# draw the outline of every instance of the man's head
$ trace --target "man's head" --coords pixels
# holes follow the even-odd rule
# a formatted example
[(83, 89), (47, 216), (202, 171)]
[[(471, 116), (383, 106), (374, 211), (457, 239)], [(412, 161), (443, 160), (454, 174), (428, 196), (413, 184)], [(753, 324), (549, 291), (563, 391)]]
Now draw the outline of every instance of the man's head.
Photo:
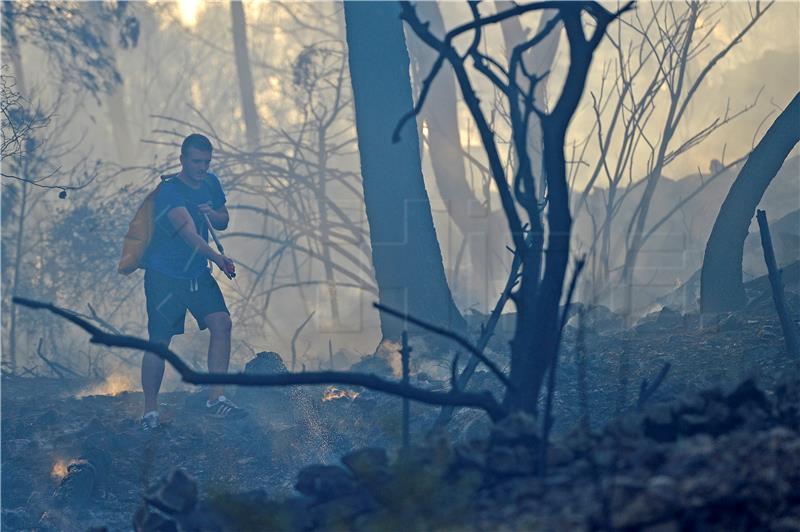
[(191, 134), (184, 139), (181, 148), (180, 160), (184, 177), (195, 182), (199, 182), (205, 179), (210, 163), (212, 156), (212, 146), (208, 138), (200, 134)]

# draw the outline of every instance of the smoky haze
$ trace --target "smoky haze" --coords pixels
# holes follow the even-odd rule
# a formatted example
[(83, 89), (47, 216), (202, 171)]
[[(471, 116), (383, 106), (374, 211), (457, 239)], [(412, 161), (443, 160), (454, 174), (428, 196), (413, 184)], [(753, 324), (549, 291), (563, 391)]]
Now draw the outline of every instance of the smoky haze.
[[(19, 25), (16, 48), (4, 41), (4, 76), (15, 79), (20, 93), (49, 119), (37, 132), (40, 161), (27, 171), (44, 185), (81, 186), (60, 200), (57, 189), (43, 189), (3, 177), (3, 353), (11, 352), (11, 294), (47, 300), (90, 316), (94, 313), (122, 332), (143, 337), (146, 325), (140, 271), (126, 278), (114, 272), (122, 238), (135, 208), (160, 175), (177, 169), (178, 144), (185, 134), (198, 130), (210, 136), (215, 147), (213, 167), (227, 189), (232, 221), (223, 241), (227, 253), (241, 264), (236, 284), (218, 277), (234, 319), (233, 360), (240, 367), (254, 352), (271, 349), (312, 369), (330, 364), (329, 346), (341, 368), (374, 351), (381, 339), (379, 316), (371, 306), (377, 295), (361, 181), (341, 4), (329, 3), (291, 3), (245, 2), (246, 47), (252, 90), (247, 97), (229, 5), (187, 2), (132, 4), (127, 8), (138, 24), (136, 42), (120, 40), (120, 25), (99, 14), (98, 4), (81, 4), (81, 9), (107, 43), (104, 53), (120, 80), (92, 91), (80, 76), (65, 77), (67, 56), (55, 56), (31, 25)], [(618, 311), (625, 307), (624, 282), (636, 287), (631, 312), (642, 315), (697, 273), (715, 212), (742, 163), (722, 171), (692, 199), (676, 210), (716, 169), (745, 155), (798, 87), (800, 57), (794, 33), (800, 22), (800, 6), (795, 2), (778, 2), (763, 15), (700, 84), (675, 132), (670, 151), (721, 117), (742, 112), (663, 165), (644, 225), (648, 229), (672, 212), (641, 247), (632, 278), (620, 276), (628, 253), (621, 235), (631, 226), (645, 187), (632, 187), (649, 173), (645, 142), (657, 143), (669, 105), (666, 87), (652, 100), (640, 144), (617, 185), (618, 196), (633, 188), (610, 221), (608, 242), (596, 228), (604, 219), (609, 186), (604, 166), (591, 188), (587, 188), (599, 156), (597, 124), (609, 124), (619, 80), (616, 49), (607, 40), (598, 48), (582, 99), (569, 129), (567, 155), (575, 198), (585, 191), (584, 205), (573, 204), (575, 253), (589, 252), (590, 275), (585, 275), (577, 298), (596, 301)], [(450, 288), (458, 308), (487, 314), (502, 287), (511, 258), (504, 248), (511, 242), (504, 221), (492, 219), (499, 206), (496, 189), (487, 177), (479, 136), (454, 86), (459, 129), (447, 141), (462, 148), (462, 166), (474, 200), (450, 199), (437, 184), (426, 137), (431, 128), (420, 119), (423, 173)], [(120, 352), (119, 357), (85, 343), (86, 337), (63, 323), (19, 309), (13, 323), (14, 348), (21, 360), (33, 361), (40, 337), (47, 353), (57, 352), (68, 366), (103, 373), (116, 367), (136, 382), (136, 354)], [(712, 57), (752, 20), (752, 5), (726, 2), (708, 4), (696, 26), (698, 37), (708, 32), (687, 65), (687, 84), (697, 78)], [(628, 53), (647, 41), (637, 28), (644, 23), (650, 40), (658, 30), (637, 18), (659, 17), (665, 25), (684, 5), (643, 3), (609, 34)], [(762, 201), (774, 220), (796, 211), (798, 191), (796, 150)], [(557, 98), (568, 64), (568, 46), (563, 31), (546, 81), (545, 107)], [(197, 363), (204, 364), (205, 336), (189, 333), (176, 341), (175, 348)], [(469, 19), (467, 7), (445, 2), (439, 6), (446, 28)], [(477, 220), (467, 235), (454, 221), (447, 203), (456, 201)], [(745, 256), (745, 275), (764, 274), (757, 244)], [(500, 27), (491, 28), (487, 52), (504, 55), (506, 47)], [(632, 86), (633, 95), (640, 94), (656, 67), (650, 61)], [(607, 167), (617, 165), (620, 139), (611, 139)], [(538, 27), (539, 13), (520, 17), (524, 32)], [(243, 117), (243, 98), (252, 98), (257, 117)], [(495, 101), (488, 86), (478, 85), (484, 107)], [(494, 122), (501, 135), (509, 128), (499, 107)], [(96, 68), (93, 75), (104, 83), (110, 71)], [(781, 257), (786, 263), (798, 257), (788, 247)], [(603, 106), (599, 118), (592, 107), (592, 96)], [(691, 292), (680, 305), (696, 304)]]

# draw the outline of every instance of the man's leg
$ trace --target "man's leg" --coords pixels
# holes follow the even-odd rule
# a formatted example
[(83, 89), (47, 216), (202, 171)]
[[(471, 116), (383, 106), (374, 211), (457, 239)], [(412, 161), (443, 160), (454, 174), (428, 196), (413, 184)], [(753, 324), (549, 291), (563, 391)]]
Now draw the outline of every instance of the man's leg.
[[(232, 326), (230, 317), (228, 313), (220, 311), (209, 314), (204, 318), (210, 332), (210, 338), (208, 354), (208, 371), (212, 373), (226, 373), (228, 369), (231, 346), (231, 330)], [(209, 391), (209, 400), (214, 401), (224, 394), (224, 386), (212, 386)]]
[[(144, 413), (146, 413), (158, 410), (157, 396), (162, 382), (165, 368), (165, 361), (152, 353), (146, 352), (142, 361), (141, 374), (142, 386), (145, 398), (145, 404)], [(157, 339), (151, 338), (150, 341), (162, 344), (168, 347), (171, 341), (172, 337), (168, 337), (165, 339)]]

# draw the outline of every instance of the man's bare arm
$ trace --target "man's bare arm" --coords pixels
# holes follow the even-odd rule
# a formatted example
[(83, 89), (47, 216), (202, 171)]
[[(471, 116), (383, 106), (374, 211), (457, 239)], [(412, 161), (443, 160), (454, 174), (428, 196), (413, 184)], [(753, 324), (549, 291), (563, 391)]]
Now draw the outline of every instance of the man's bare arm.
[(185, 207), (174, 207), (168, 213), (168, 218), (180, 236), (194, 249), (202, 255), (215, 263), (228, 275), (235, 273), (235, 268), (232, 260), (217, 252), (212, 248), (208, 244), (199, 234), (192, 218), (188, 211)]
[(228, 227), (229, 221), (229, 214), (227, 209), (224, 205), (215, 210), (212, 208), (210, 203), (202, 204), (198, 207), (201, 213), (207, 215), (213, 228), (217, 230), (224, 230)]

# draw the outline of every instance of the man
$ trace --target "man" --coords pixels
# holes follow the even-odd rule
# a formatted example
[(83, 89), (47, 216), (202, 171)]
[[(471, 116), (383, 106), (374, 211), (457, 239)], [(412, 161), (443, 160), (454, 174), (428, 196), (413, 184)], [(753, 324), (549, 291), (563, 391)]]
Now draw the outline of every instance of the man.
[[(211, 248), (208, 243), (208, 221), (216, 230), (225, 230), (230, 217), (225, 206), (226, 198), (218, 178), (208, 170), (212, 157), (212, 146), (207, 137), (193, 133), (183, 140), (180, 158), (181, 172), (165, 179), (155, 199), (155, 226), (152, 238), (142, 261), (145, 271), (144, 285), (147, 307), (149, 340), (169, 346), (173, 336), (183, 334), (186, 308), (192, 313), (201, 330), (209, 328), (208, 371), (215, 373), (225, 373), (228, 369), (231, 341), (231, 319), (221, 292), (208, 267), (209, 260), (215, 264), (231, 279), (235, 274), (235, 266), (232, 260)], [(164, 360), (150, 353), (145, 353), (141, 373), (145, 404), (142, 427), (146, 432), (159, 426), (159, 419), (157, 398), (165, 367)], [(222, 386), (210, 387), (205, 409), (213, 417), (239, 418), (247, 414), (225, 397)]]

